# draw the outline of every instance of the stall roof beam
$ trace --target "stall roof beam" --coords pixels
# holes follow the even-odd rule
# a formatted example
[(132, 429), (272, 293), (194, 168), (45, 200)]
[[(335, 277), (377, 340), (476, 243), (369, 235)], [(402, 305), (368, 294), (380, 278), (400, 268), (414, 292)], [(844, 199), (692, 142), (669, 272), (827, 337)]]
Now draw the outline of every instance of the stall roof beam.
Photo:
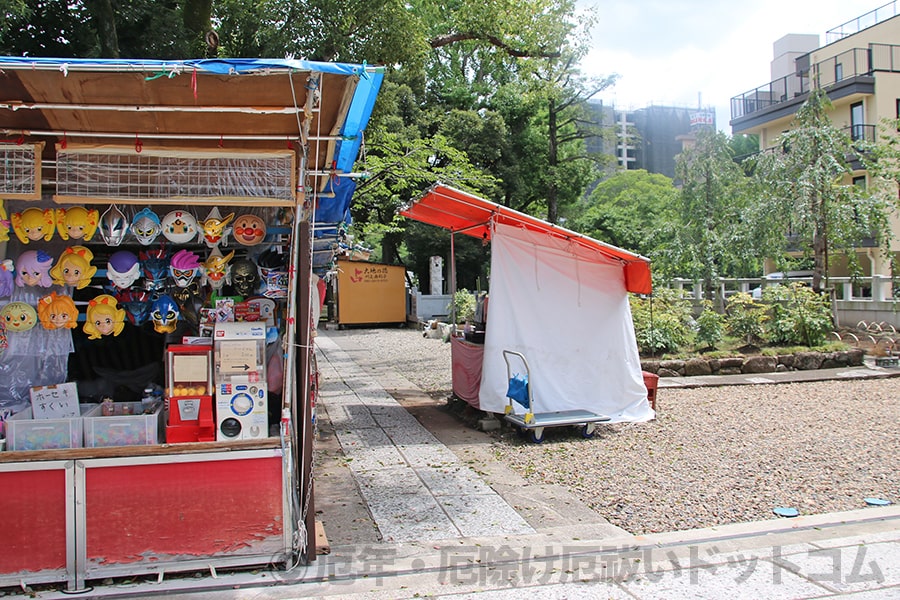
[(590, 255), (605, 260), (614, 260), (623, 264), (627, 291), (647, 294), (652, 291), (650, 272), (650, 261), (645, 257), (561, 227), (457, 189), (441, 184), (435, 184), (420, 197), (402, 208), (399, 214), (415, 220), (485, 240), (491, 239), (493, 223), (499, 223), (520, 227), (565, 241), (582, 249), (579, 255), (586, 260)]

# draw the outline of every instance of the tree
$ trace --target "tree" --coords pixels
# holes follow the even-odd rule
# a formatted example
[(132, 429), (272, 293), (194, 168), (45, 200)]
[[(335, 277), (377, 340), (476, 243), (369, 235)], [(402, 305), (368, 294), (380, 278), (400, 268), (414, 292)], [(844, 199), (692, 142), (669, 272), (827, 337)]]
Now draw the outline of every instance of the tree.
[[(702, 129), (698, 134), (696, 144), (679, 155), (676, 161), (676, 178), (682, 180), (683, 186), (675, 202), (670, 206), (661, 237), (666, 242), (659, 252), (667, 266), (694, 279), (702, 280), (706, 298), (712, 298), (720, 277), (745, 270), (748, 262), (754, 262), (755, 256), (748, 254), (745, 239), (747, 231), (742, 217), (747, 200), (744, 172), (734, 160), (728, 137), (723, 132)], [(719, 311), (723, 309), (722, 298), (717, 298)]]
[(813, 255), (813, 290), (821, 291), (828, 275), (829, 251), (845, 253), (852, 266), (856, 261), (855, 249), (864, 238), (874, 237), (878, 246), (887, 249), (892, 234), (889, 221), (891, 206), (881, 195), (867, 192), (864, 187), (849, 184), (853, 172), (845, 156), (854, 152), (849, 137), (833, 125), (827, 114), (832, 105), (823, 89), (815, 88), (798, 111), (792, 128), (780, 136), (774, 148), (760, 154), (756, 160), (755, 176), (757, 196), (751, 216), (754, 227), (754, 240), (761, 255), (784, 262), (788, 240), (796, 241), (799, 251)]
[(660, 174), (651, 174), (644, 170), (630, 170), (617, 173), (598, 184), (587, 200), (587, 206), (583, 213), (571, 221), (571, 228), (594, 238), (646, 256), (652, 254), (654, 234), (667, 207), (676, 201), (678, 192), (670, 178)]

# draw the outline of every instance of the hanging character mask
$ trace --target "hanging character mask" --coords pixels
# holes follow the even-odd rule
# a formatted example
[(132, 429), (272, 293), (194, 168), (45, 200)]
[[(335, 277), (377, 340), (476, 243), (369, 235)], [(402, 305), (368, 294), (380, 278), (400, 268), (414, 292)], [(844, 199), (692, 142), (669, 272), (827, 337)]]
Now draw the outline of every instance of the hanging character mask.
[(21, 253), (18, 260), (16, 279), (17, 287), (34, 286), (47, 288), (53, 284), (50, 271), (53, 264), (53, 260), (51, 256), (42, 250), (28, 251)]
[(107, 277), (116, 288), (121, 289), (126, 289), (132, 286), (141, 275), (141, 267), (137, 256), (133, 252), (122, 250), (114, 253), (109, 257), (107, 265)]
[(203, 280), (204, 284), (208, 283), (213, 290), (220, 290), (226, 283), (230, 281), (230, 269), (229, 262), (234, 256), (235, 252), (231, 251), (228, 255), (222, 256), (221, 252), (217, 248), (212, 251), (207, 259), (203, 264), (204, 270), (204, 275)]
[(48, 330), (61, 329), (74, 329), (77, 325), (78, 310), (71, 296), (58, 294), (52, 291), (50, 294), (39, 299), (37, 309), (38, 317), (43, 327)]
[(166, 214), (162, 220), (162, 234), (170, 241), (177, 244), (185, 244), (191, 242), (197, 237), (199, 229), (196, 219), (191, 213), (181, 210), (174, 210)]
[(180, 311), (176, 302), (168, 294), (163, 294), (152, 303), (151, 315), (154, 325), (154, 330), (158, 333), (171, 333), (175, 331), (177, 327), (177, 323), (180, 316)]
[(62, 208), (56, 209), (55, 214), (56, 227), (59, 235), (63, 240), (76, 239), (83, 239), (87, 241), (91, 240), (97, 229), (100, 217), (98, 211), (93, 209), (89, 210), (80, 206), (74, 206), (68, 209)]
[(141, 245), (148, 246), (152, 244), (162, 231), (161, 223), (158, 215), (148, 208), (144, 208), (135, 215), (131, 224), (131, 230), (136, 239)]
[(107, 246), (115, 247), (120, 245), (126, 237), (128, 230), (128, 222), (126, 216), (114, 205), (108, 208), (100, 218), (99, 227), (101, 236)]
[(9, 240), (9, 232), (11, 225), (5, 208), (3, 199), (0, 199), (0, 243), (5, 242)]
[(145, 252), (141, 250), (140, 257), (141, 268), (144, 279), (144, 288), (149, 291), (159, 291), (166, 287), (169, 271), (169, 261), (166, 257), (166, 252), (162, 247)]
[(233, 289), (236, 294), (245, 297), (253, 296), (259, 284), (260, 278), (256, 264), (252, 260), (245, 258), (234, 260), (231, 266), (230, 276)]
[(142, 325), (149, 320), (151, 310), (150, 293), (142, 290), (128, 289), (122, 291), (117, 294), (117, 299), (122, 307), (126, 312), (126, 316), (131, 324), (138, 326)]
[(53, 209), (47, 209), (43, 210), (33, 207), (31, 207), (20, 213), (15, 213), (11, 215), (11, 219), (12, 227), (18, 238), (23, 244), (27, 244), (31, 241), (36, 241), (40, 240), (49, 241), (53, 236), (55, 229), (54, 213)]
[(14, 262), (10, 259), (5, 259), (0, 262), (0, 298), (4, 297), (11, 296), (14, 289)]
[(31, 330), (39, 320), (36, 311), (31, 305), (24, 302), (17, 301), (6, 304), (0, 311), (0, 318), (3, 322), (7, 332), (12, 333), (25, 332)]
[(261, 217), (251, 214), (245, 214), (240, 216), (235, 220), (233, 228), (233, 235), (235, 240), (240, 244), (247, 246), (254, 246), (263, 241), (267, 233), (265, 223)]
[(202, 229), (203, 238), (209, 248), (217, 247), (220, 243), (227, 245), (227, 237), (231, 231), (229, 225), (234, 218), (234, 213), (230, 213), (227, 217), (222, 218), (220, 213), (218, 207), (214, 207), (205, 220), (198, 223)]
[(72, 286), (78, 289), (82, 289), (88, 285), (98, 269), (90, 264), (94, 254), (87, 248), (82, 246), (72, 246), (64, 250), (55, 266), (50, 270), (50, 274), (55, 284), (63, 286)]
[(88, 335), (88, 339), (94, 340), (107, 335), (119, 336), (124, 327), (125, 311), (118, 307), (117, 301), (112, 295), (104, 294), (96, 297), (89, 302), (86, 312), (86, 319), (83, 329)]
[(202, 268), (198, 255), (192, 252), (183, 249), (175, 253), (172, 257), (169, 267), (169, 272), (177, 287), (182, 288), (188, 287), (201, 272)]

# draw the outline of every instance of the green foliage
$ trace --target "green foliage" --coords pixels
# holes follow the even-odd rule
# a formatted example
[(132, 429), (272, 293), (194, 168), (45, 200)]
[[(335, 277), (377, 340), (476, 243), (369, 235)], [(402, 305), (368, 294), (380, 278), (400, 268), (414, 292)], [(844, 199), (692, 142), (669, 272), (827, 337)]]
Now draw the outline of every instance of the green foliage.
[(690, 303), (682, 298), (673, 290), (661, 287), (650, 298), (630, 294), (630, 304), (638, 347), (643, 354), (660, 355), (667, 352), (673, 352), (688, 342), (690, 334)]
[(814, 89), (798, 112), (792, 128), (779, 137), (774, 148), (760, 154), (756, 160), (755, 177), (757, 199), (747, 213), (753, 249), (760, 255), (782, 260), (786, 250), (786, 235), (794, 243), (794, 248), (813, 258), (813, 289), (820, 290), (828, 271), (827, 256), (843, 252), (851, 262), (856, 259), (855, 249), (863, 238), (874, 237), (881, 248), (886, 249), (892, 236), (889, 218), (894, 203), (887, 196), (870, 192), (863, 187), (849, 184), (853, 171), (846, 157), (854, 151), (850, 139), (842, 130), (838, 129), (828, 116), (831, 104), (824, 90)]
[(759, 256), (752, 253), (745, 239), (747, 229), (743, 223), (743, 216), (749, 200), (744, 172), (734, 161), (728, 138), (721, 132), (703, 131), (698, 134), (696, 144), (679, 155), (676, 164), (676, 179), (682, 180), (682, 189), (675, 202), (669, 205), (669, 211), (661, 225), (657, 240), (657, 250), (651, 255), (665, 273), (701, 280), (709, 298), (713, 294), (715, 280), (723, 276), (747, 275), (759, 268)]
[(695, 336), (695, 341), (698, 346), (705, 348), (713, 348), (724, 339), (724, 330), (725, 316), (714, 310), (711, 302), (707, 299), (703, 305), (703, 309), (696, 321), (697, 330)]
[(457, 325), (474, 319), (476, 307), (476, 299), (474, 294), (467, 289), (463, 288), (454, 292), (453, 297), (452, 304), (448, 305), (447, 310), (451, 311), (455, 308)]
[(660, 174), (651, 174), (644, 170), (630, 170), (620, 172), (599, 183), (588, 198), (586, 209), (568, 225), (572, 229), (608, 243), (648, 256), (653, 249), (651, 245), (654, 233), (659, 226), (659, 221), (667, 206), (676, 200), (678, 192), (670, 178)]
[(763, 300), (770, 304), (770, 316), (766, 323), (766, 338), (771, 344), (801, 344), (812, 347), (824, 343), (828, 335), (832, 330), (832, 325), (830, 301), (826, 295), (814, 291), (801, 283), (795, 282), (786, 286), (782, 285), (768, 286), (763, 292)]
[(755, 300), (749, 293), (740, 292), (728, 298), (725, 325), (728, 332), (745, 340), (749, 344), (755, 344), (763, 341), (764, 325), (767, 318), (765, 305)]

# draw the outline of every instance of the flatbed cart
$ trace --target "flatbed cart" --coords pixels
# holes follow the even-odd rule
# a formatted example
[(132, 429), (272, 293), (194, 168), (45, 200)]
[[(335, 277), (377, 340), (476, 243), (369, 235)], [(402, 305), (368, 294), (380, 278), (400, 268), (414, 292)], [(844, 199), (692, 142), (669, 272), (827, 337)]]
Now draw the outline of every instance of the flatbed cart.
[[(503, 350), (503, 356), (506, 363), (508, 378), (510, 386), (507, 393), (508, 404), (505, 408), (504, 419), (518, 428), (519, 432), (529, 438), (531, 442), (540, 444), (544, 441), (544, 429), (548, 427), (563, 426), (575, 426), (580, 425), (582, 437), (589, 439), (593, 437), (595, 424), (610, 421), (610, 417), (585, 410), (572, 410), (535, 413), (532, 389), (530, 368), (526, 359), (522, 353), (509, 350)], [(520, 379), (519, 375), (513, 375), (513, 370), (510, 361), (511, 356), (519, 357), (525, 369), (524, 387)], [(520, 403), (527, 409), (524, 415), (515, 414), (513, 401)], [(516, 398), (509, 395), (511, 392)]]

